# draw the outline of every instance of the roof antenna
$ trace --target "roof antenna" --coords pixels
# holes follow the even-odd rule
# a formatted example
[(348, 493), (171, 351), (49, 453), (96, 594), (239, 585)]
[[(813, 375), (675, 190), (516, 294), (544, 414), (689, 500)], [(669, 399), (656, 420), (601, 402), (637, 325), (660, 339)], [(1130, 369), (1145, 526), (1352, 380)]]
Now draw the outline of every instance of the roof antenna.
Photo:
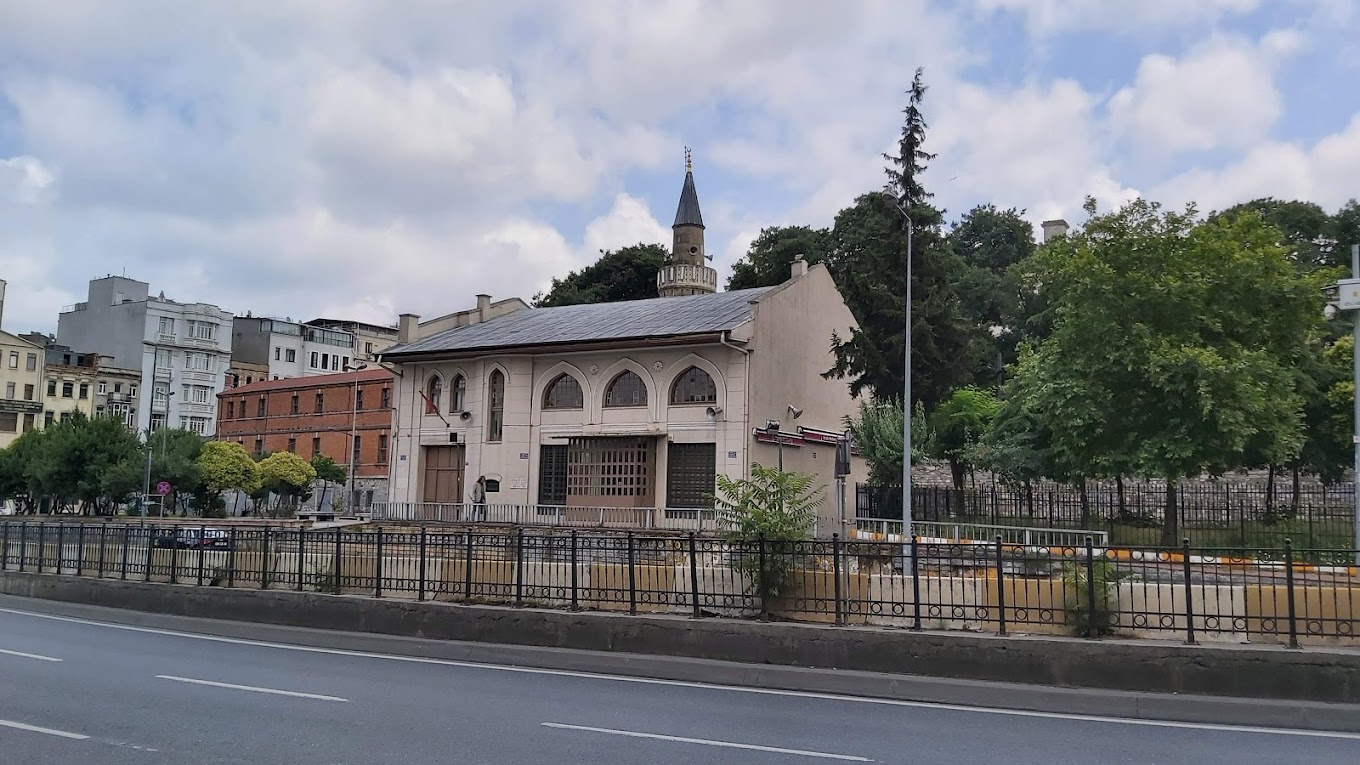
[(686, 171), (687, 173), (692, 172), (692, 151), (687, 145), (684, 149)]

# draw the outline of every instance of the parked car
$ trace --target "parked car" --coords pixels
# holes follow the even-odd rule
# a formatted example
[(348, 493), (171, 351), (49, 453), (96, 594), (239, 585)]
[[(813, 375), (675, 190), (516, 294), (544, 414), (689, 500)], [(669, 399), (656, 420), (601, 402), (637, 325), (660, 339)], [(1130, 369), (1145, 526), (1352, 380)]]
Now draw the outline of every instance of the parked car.
[(160, 531), (153, 541), (154, 547), (161, 548), (229, 550), (232, 545), (229, 533), (224, 529), (211, 528), (179, 527), (174, 529), (168, 529)]

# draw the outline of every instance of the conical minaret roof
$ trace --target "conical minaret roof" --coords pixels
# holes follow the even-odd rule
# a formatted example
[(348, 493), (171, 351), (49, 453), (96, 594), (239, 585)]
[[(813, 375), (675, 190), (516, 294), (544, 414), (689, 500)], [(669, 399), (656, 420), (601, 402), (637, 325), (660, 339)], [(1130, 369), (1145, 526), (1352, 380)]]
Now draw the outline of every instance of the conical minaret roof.
[(704, 227), (692, 171), (692, 162), (688, 148), (686, 154), (686, 174), (674, 222), (672, 227), (687, 226), (696, 226), (702, 228)]

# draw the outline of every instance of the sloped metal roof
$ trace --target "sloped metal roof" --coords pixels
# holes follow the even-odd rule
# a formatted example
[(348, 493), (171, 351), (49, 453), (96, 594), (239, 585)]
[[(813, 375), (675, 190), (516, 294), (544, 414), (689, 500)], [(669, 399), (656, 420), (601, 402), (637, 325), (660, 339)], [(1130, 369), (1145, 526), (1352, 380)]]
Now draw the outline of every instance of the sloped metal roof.
[(394, 346), (383, 353), (384, 357), (446, 352), (479, 351), (528, 346), (567, 344), (613, 340), (659, 338), (714, 333), (733, 329), (750, 319), (750, 303), (775, 288), (767, 287), (694, 296), (660, 298), (611, 303), (523, 309), (474, 325), (454, 328), (407, 344)]
[(685, 225), (692, 225), (703, 227), (703, 223), (696, 189), (692, 172), (687, 171), (682, 190), (673, 227)]

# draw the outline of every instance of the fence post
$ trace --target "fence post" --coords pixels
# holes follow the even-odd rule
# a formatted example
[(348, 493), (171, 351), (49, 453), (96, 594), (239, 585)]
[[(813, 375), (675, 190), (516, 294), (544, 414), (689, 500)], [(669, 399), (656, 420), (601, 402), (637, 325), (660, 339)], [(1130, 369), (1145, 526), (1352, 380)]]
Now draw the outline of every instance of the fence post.
[(28, 530), (30, 524), (25, 522), (19, 525), (20, 532), (19, 551), (19, 572), (25, 572), (27, 562)]
[(1298, 640), (1297, 617), (1295, 595), (1293, 561), (1292, 540), (1287, 538), (1284, 543), (1286, 574), (1289, 641), (1289, 648), (1294, 649), (1300, 648)]
[(100, 530), (99, 547), (98, 564), (98, 577), (103, 579), (105, 572), (107, 532), (107, 523), (102, 523)]
[(269, 561), (270, 547), (270, 528), (267, 524), (263, 529), (262, 536), (261, 566), (260, 581), (260, 588), (265, 590), (268, 586), (270, 569), (273, 569)]
[(0, 535), (0, 570), (8, 570), (10, 525), (10, 521), (7, 520), (3, 522), (3, 531)]
[(467, 532), (466, 542), (465, 559), (464, 602), (470, 601), (472, 594), (473, 564), (474, 543), (473, 542), (473, 532), (470, 527)]
[(145, 529), (145, 537), (146, 551), (145, 560), (144, 581), (149, 582), (151, 578), (153, 559), (154, 544), (153, 543), (156, 532), (156, 527), (148, 526)]
[(171, 584), (177, 584), (179, 542), (178, 526), (172, 527), (172, 531), (174, 540), (171, 547), (170, 560), (170, 571), (169, 580)]
[(375, 575), (374, 598), (382, 598), (383, 570), (383, 530), (380, 526), (377, 531), (376, 540)]
[(64, 561), (65, 527), (67, 525), (63, 522), (58, 522), (57, 526), (56, 559), (54, 573), (61, 575)]
[(839, 626), (843, 624), (841, 566), (840, 538), (838, 533), (833, 533), (832, 538), (833, 570), (834, 623)]
[(919, 631), (921, 627), (921, 608), (919, 568), (919, 537), (913, 533), (911, 540), (911, 567), (913, 602), (913, 630)]
[(524, 528), (521, 526), (516, 528), (516, 559), (514, 577), (514, 601), (517, 608), (523, 606), (523, 582), (524, 552), (523, 548), (524, 540)]
[(418, 567), (418, 580), (417, 597), (418, 601), (424, 601), (426, 592), (427, 566), (427, 527), (421, 526), (420, 533), (418, 551), (419, 556)]
[(1196, 643), (1194, 624), (1195, 614), (1193, 604), (1192, 573), (1190, 540), (1186, 537), (1182, 540), (1183, 574), (1185, 581), (1185, 586), (1186, 636), (1186, 643), (1192, 645)]
[(84, 570), (83, 564), (84, 562), (84, 539), (85, 523), (81, 522), (78, 527), (77, 540), (77, 548), (76, 575), (78, 577), (83, 576)]
[(636, 614), (636, 591), (635, 568), (635, 542), (633, 534), (630, 530), (627, 534), (628, 570), (629, 614)]
[(128, 573), (128, 564), (130, 540), (130, 531), (131, 527), (125, 524), (123, 527), (122, 542), (121, 547), (120, 580), (126, 580)]
[(769, 617), (768, 605), (766, 596), (768, 591), (766, 579), (767, 573), (765, 541), (762, 533), (758, 538), (758, 568), (756, 582), (757, 589), (761, 600), (760, 604), (761, 616), (762, 621), (768, 621)]
[(231, 526), (228, 532), (227, 571), (227, 587), (230, 588), (234, 587), (235, 581), (236, 532), (236, 526)]
[(1096, 600), (1096, 593), (1094, 571), (1094, 562), (1093, 539), (1089, 534), (1085, 539), (1086, 553), (1085, 567), (1086, 571), (1086, 584), (1088, 603), (1087, 623), (1085, 632), (1085, 636), (1089, 639), (1096, 637), (1095, 622)]
[(305, 529), (299, 527), (297, 530), (298, 537), (297, 552), (298, 558), (296, 566), (296, 588), (298, 592), (304, 590), (305, 567)]
[(689, 554), (689, 571), (692, 606), (692, 618), (701, 618), (702, 614), (700, 609), (697, 564), (697, 545), (695, 532), (690, 532), (688, 540)]
[(997, 580), (997, 591), (999, 635), (1003, 636), (1007, 635), (1005, 612), (1006, 607), (1003, 556), (1003, 539), (999, 533), (995, 538), (995, 560)]
[(579, 610), (578, 542), (577, 531), (574, 529), (570, 531), (570, 556), (571, 578), (571, 603), (570, 608), (574, 611)]
[(197, 569), (197, 586), (202, 587), (204, 583), (205, 563), (205, 559), (206, 551), (205, 547), (206, 535), (206, 525), (201, 525), (200, 529), (198, 562)]
[(334, 594), (342, 594), (342, 544), (341, 527), (337, 526), (334, 530), (333, 549), (333, 563), (332, 567), (334, 578)]

